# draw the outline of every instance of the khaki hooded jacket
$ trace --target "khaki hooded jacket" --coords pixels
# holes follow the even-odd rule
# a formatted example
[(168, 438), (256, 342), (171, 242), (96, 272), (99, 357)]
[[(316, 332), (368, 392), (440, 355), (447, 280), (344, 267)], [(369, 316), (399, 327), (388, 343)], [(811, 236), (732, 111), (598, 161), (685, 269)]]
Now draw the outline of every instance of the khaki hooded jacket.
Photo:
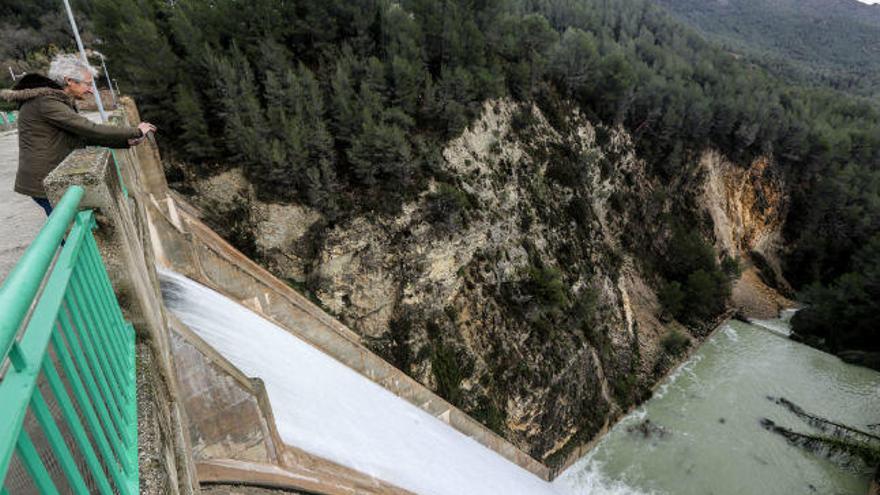
[(141, 131), (134, 127), (120, 127), (97, 124), (78, 114), (72, 98), (62, 91), (54, 81), (37, 74), (27, 74), (12, 89), (0, 91), (0, 98), (13, 102), (17, 102), (19, 106), (18, 122), (19, 161), (14, 190), (19, 193), (35, 197), (47, 197), (42, 182), (47, 175), (62, 162), (67, 155), (75, 149), (91, 145), (115, 148), (127, 148), (129, 139), (141, 137)]

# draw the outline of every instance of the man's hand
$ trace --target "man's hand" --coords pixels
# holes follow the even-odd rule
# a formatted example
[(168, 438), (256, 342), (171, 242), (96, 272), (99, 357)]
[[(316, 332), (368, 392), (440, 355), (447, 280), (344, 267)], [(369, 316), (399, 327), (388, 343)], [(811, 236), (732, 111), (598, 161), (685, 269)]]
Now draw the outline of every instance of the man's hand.
[(140, 131), (141, 131), (142, 137), (142, 138), (147, 136), (150, 132), (155, 132), (157, 128), (153, 125), (147, 122), (142, 122), (137, 126)]

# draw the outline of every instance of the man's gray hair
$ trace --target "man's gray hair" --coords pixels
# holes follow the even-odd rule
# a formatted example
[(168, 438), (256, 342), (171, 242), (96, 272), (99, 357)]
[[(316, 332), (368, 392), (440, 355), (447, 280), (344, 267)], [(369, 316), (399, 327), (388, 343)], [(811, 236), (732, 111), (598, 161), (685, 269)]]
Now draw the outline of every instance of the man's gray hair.
[(96, 69), (86, 62), (84, 62), (80, 56), (75, 54), (62, 54), (55, 55), (52, 61), (48, 73), (48, 77), (63, 87), (66, 85), (65, 78), (75, 79), (81, 81), (84, 77), (85, 73), (89, 73), (94, 77), (97, 73)]

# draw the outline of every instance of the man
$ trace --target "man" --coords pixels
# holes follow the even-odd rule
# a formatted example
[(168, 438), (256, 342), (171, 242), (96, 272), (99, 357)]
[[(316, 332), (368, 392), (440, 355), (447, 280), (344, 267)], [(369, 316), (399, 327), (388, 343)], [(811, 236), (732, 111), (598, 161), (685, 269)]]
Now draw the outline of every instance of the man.
[(19, 103), (18, 126), (19, 162), (14, 191), (29, 196), (50, 215), (52, 209), (42, 184), (43, 180), (74, 149), (90, 145), (114, 148), (125, 148), (139, 144), (147, 134), (157, 129), (152, 125), (143, 121), (136, 127), (120, 127), (97, 124), (78, 114), (74, 102), (92, 93), (92, 83), (96, 70), (76, 55), (59, 53), (52, 61), (47, 78), (38, 74), (29, 74), (20, 79), (12, 89), (0, 91), (0, 98)]

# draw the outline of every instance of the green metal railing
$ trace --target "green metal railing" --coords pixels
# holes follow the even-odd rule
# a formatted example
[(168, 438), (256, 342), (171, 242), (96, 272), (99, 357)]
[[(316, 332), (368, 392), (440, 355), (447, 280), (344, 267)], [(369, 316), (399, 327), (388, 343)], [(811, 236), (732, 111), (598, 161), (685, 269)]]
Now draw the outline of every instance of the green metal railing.
[(76, 185), (69, 189), (0, 289), (0, 461), (1, 495), (20, 492), (59, 493), (137, 494), (138, 490), (137, 435), (134, 329), (123, 317), (92, 233), (95, 223), (92, 211), (77, 212), (84, 189)]

